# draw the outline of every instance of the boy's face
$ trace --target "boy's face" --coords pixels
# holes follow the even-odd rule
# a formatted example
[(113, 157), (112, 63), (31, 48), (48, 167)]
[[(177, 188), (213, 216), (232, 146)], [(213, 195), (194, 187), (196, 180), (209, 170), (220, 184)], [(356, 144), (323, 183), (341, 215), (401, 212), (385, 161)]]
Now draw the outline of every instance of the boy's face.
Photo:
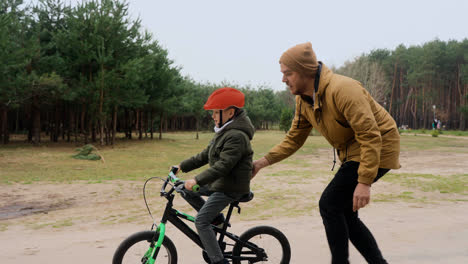
[[(223, 110), (222, 113), (222, 118), (224, 124), (227, 120), (228, 120), (234, 116), (235, 110), (236, 109), (230, 108), (232, 109)], [(212, 117), (215, 122), (215, 124), (218, 128), (219, 127), (220, 117), (220, 110), (212, 110)]]

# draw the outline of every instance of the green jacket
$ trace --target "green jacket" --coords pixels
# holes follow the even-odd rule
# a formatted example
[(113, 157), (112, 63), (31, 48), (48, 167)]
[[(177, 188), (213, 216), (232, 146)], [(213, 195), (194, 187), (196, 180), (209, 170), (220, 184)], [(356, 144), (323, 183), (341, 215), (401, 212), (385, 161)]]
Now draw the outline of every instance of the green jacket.
[(400, 136), (395, 122), (388, 112), (374, 100), (359, 82), (347, 77), (334, 73), (323, 64), (317, 92), (315, 98), (316, 103), (311, 104), (300, 96), (296, 96), (296, 113), (290, 129), (284, 140), (270, 151), (265, 157), (271, 165), (291, 155), (303, 145), (314, 126), (336, 150), (341, 161), (345, 162), (350, 160), (360, 162), (358, 173), (358, 182), (369, 184), (373, 182), (379, 168), (394, 169), (400, 168), (399, 160), (400, 144)]
[(252, 163), (253, 153), (250, 142), (254, 134), (254, 128), (245, 111), (241, 109), (241, 112), (234, 118), (232, 123), (228, 124), (223, 130), (215, 134), (209, 145), (200, 153), (182, 162), (179, 166), (183, 172), (188, 172), (208, 164), (211, 166), (199, 174), (194, 178), (200, 186), (207, 185), (211, 191), (229, 192), (242, 194), (250, 192), (250, 180), (252, 172), (253, 162)]

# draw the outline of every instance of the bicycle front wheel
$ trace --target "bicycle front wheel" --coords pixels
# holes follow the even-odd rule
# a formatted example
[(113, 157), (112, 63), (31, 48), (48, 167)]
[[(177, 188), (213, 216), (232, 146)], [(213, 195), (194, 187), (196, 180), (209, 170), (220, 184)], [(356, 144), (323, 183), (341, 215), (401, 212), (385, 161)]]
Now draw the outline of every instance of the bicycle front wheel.
[[(233, 264), (250, 263), (262, 263), (289, 264), (291, 256), (291, 251), (289, 242), (284, 234), (276, 228), (268, 226), (259, 226), (249, 229), (238, 238), (245, 243), (237, 242), (233, 249)], [(250, 258), (250, 260), (241, 260), (241, 258)], [(257, 260), (253, 260), (254, 257)]]
[[(145, 255), (148, 250), (152, 244), (155, 244), (159, 234), (154, 231), (143, 231), (134, 234), (123, 241), (117, 249), (114, 255), (112, 264), (142, 263), (143, 264), (148, 263)], [(177, 252), (175, 247), (172, 241), (166, 236), (165, 236), (159, 252), (157, 256), (156, 263), (173, 264), (177, 264)]]

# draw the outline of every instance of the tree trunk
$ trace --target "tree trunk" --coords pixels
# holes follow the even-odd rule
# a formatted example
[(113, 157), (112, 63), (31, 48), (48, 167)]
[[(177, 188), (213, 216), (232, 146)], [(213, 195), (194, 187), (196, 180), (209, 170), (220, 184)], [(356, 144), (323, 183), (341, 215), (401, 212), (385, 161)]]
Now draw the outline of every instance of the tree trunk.
[(89, 132), (88, 134), (89, 129), (86, 126), (86, 106), (84, 103), (82, 107), (81, 118), (81, 124), (80, 131), (82, 132), (80, 133), (84, 135), (84, 144), (88, 144), (89, 142)]
[[(103, 146), (104, 144), (104, 134), (105, 136), (104, 128), (105, 124), (104, 123), (104, 118), (102, 117), (100, 117), (100, 119), (98, 123), (99, 125), (99, 135), (100, 145)], [(93, 141), (95, 141), (95, 133), (93, 128)], [(99, 114), (102, 115), (102, 114), (103, 113)]]
[[(465, 97), (466, 93), (465, 91), (466, 85), (460, 85), (460, 81), (458, 79), (457, 81), (457, 86), (459, 94), (459, 107), (464, 107), (466, 103), (466, 99)], [(461, 111), (460, 110), (459, 123), (459, 130), (460, 130), (464, 131), (466, 127), (465, 126), (465, 114)], [(460, 73), (460, 66), (458, 63), (458, 73)]]
[(127, 140), (132, 138), (132, 128), (131, 115), (127, 108), (126, 110), (125, 108), (125, 122), (124, 120), (125, 128), (125, 132)]
[(131, 111), (129, 111), (128, 114), (128, 120), (127, 124), (128, 128), (128, 138), (131, 139), (132, 139), (133, 125), (133, 115)]
[(78, 119), (79, 115), (79, 112), (75, 112), (74, 115), (75, 124), (73, 132), (74, 134), (75, 142), (78, 142), (78, 135), (79, 117)]
[(68, 123), (69, 123), (68, 127), (67, 136), (67, 142), (71, 142), (71, 134), (74, 132), (75, 128), (75, 114), (74, 112), (70, 107), (69, 112), (69, 118)]
[(96, 129), (96, 125), (95, 121), (91, 121), (91, 118), (90, 121), (90, 126), (89, 130), (90, 128), (91, 139), (94, 144), (96, 141), (96, 134), (97, 130)]
[[(463, 107), (468, 107), (466, 106), (467, 102), (466, 98), (468, 91), (468, 86), (466, 83), (463, 87), (464, 93), (461, 93), (460, 102), (460, 106)], [(460, 121), (459, 130), (460, 130), (464, 131), (466, 128), (466, 114), (465, 112), (461, 112), (460, 115)]]
[(103, 146), (104, 144), (104, 134), (105, 118), (103, 112), (104, 91), (104, 66), (105, 65), (101, 64), (101, 68), (100, 85), (100, 92), (99, 111), (99, 122), (100, 140), (100, 145)]
[(145, 111), (144, 115), (145, 117), (144, 125), (143, 129), (144, 129), (145, 138), (148, 138), (148, 133), (149, 117), (149, 112)]
[(32, 119), (32, 141), (35, 145), (36, 144), (40, 143), (41, 139), (40, 140), (41, 127), (40, 110), (38, 106), (38, 98), (34, 95), (33, 102), (31, 109), (32, 113), (31, 115)]
[(28, 121), (27, 125), (28, 127), (28, 131), (27, 142), (32, 143), (33, 139), (33, 128), (32, 113), (32, 105), (30, 109), (28, 109), (29, 111)]
[(196, 120), (196, 140), (200, 139), (199, 138), (199, 125), (198, 118), (194, 119)]
[[(403, 81), (403, 70), (404, 69), (400, 68), (399, 75), (399, 81), (398, 85), (399, 93), (399, 98), (402, 98), (403, 96), (403, 85), (402, 87)], [(397, 125), (401, 125), (402, 116), (401, 107), (397, 107), (396, 110), (396, 115), (395, 113), (396, 121)]]
[(393, 78), (391, 91), (390, 98), (390, 102), (388, 111), (392, 116), (392, 108), (394, 93), (396, 81), (397, 73), (397, 63), (395, 62), (394, 70), (394, 74)]
[(18, 133), (19, 131), (19, 120), (20, 116), (19, 114), (20, 110), (18, 109), (17, 108), (16, 113), (15, 128), (14, 133)]
[(105, 134), (105, 143), (106, 145), (110, 145), (111, 138), (111, 134), (112, 120), (110, 123), (108, 122), (105, 123), (105, 130), (104, 128)]
[(137, 111), (139, 112), (139, 122), (138, 126), (139, 130), (138, 129), (139, 134), (138, 139), (141, 140), (142, 140), (143, 128), (143, 111), (141, 110)]
[(64, 125), (67, 123), (67, 114), (69, 114), (69, 110), (67, 109), (68, 107), (63, 106), (63, 110), (61, 114), (60, 121), (60, 133), (62, 137), (62, 141), (65, 141), (65, 137), (66, 129), (68, 132), (68, 128)]
[(162, 138), (162, 134), (163, 122), (163, 111), (161, 111), (160, 115), (160, 119), (159, 134), (159, 140), (163, 139)]
[(53, 142), (58, 142), (58, 140), (60, 133), (60, 105), (57, 103), (56, 105), (54, 119), (54, 129), (53, 134), (54, 134), (53, 138)]
[(135, 110), (136, 119), (135, 122), (135, 128), (136, 136), (139, 132), (140, 118), (140, 112), (139, 110)]
[[(448, 115), (446, 122), (447, 128), (448, 130), (450, 127), (451, 123), (452, 109), (451, 98), (453, 88), (451, 84), (449, 87), (449, 90), (445, 97), (444, 103), (447, 109)], [(456, 82), (460, 81), (459, 80), (458, 72), (457, 71), (456, 78)]]
[[(408, 95), (406, 99), (405, 107), (404, 108), (404, 112), (407, 113), (408, 107), (409, 102), (411, 101), (411, 95), (413, 90), (412, 86), (409, 91)], [(405, 117), (405, 119), (403, 120), (401, 125), (408, 125), (409, 118), (406, 114)]]
[(414, 98), (414, 103), (413, 108), (414, 106), (414, 111), (412, 111), (413, 117), (413, 126), (414, 128), (418, 128), (417, 110), (417, 97)]
[(7, 144), (9, 140), (8, 123), (8, 114), (7, 107), (1, 107), (0, 110), (0, 118), (1, 122), (0, 127), (1, 125), (0, 134), (0, 140), (2, 143), (3, 144)]
[(153, 111), (151, 111), (150, 114), (150, 122), (151, 120), (150, 127), (150, 138), (153, 139), (154, 126)]
[(114, 145), (115, 141), (116, 132), (117, 124), (117, 110), (118, 110), (117, 106), (114, 106), (113, 117), (112, 131), (111, 144), (112, 145)]

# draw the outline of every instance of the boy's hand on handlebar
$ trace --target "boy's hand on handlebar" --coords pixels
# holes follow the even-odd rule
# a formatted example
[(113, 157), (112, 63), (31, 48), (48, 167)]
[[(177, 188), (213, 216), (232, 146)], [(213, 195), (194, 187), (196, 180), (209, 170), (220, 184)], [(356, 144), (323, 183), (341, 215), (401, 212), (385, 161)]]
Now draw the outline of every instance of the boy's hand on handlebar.
[[(178, 174), (181, 169), (180, 170), (180, 165), (174, 165), (170, 167), (170, 170), (176, 175)], [(177, 170), (174, 169), (177, 168)]]
[(193, 185), (194, 187), (197, 183), (195, 179), (190, 179), (185, 181), (185, 186), (184, 184), (185, 189), (190, 190), (194, 189), (193, 188)]

